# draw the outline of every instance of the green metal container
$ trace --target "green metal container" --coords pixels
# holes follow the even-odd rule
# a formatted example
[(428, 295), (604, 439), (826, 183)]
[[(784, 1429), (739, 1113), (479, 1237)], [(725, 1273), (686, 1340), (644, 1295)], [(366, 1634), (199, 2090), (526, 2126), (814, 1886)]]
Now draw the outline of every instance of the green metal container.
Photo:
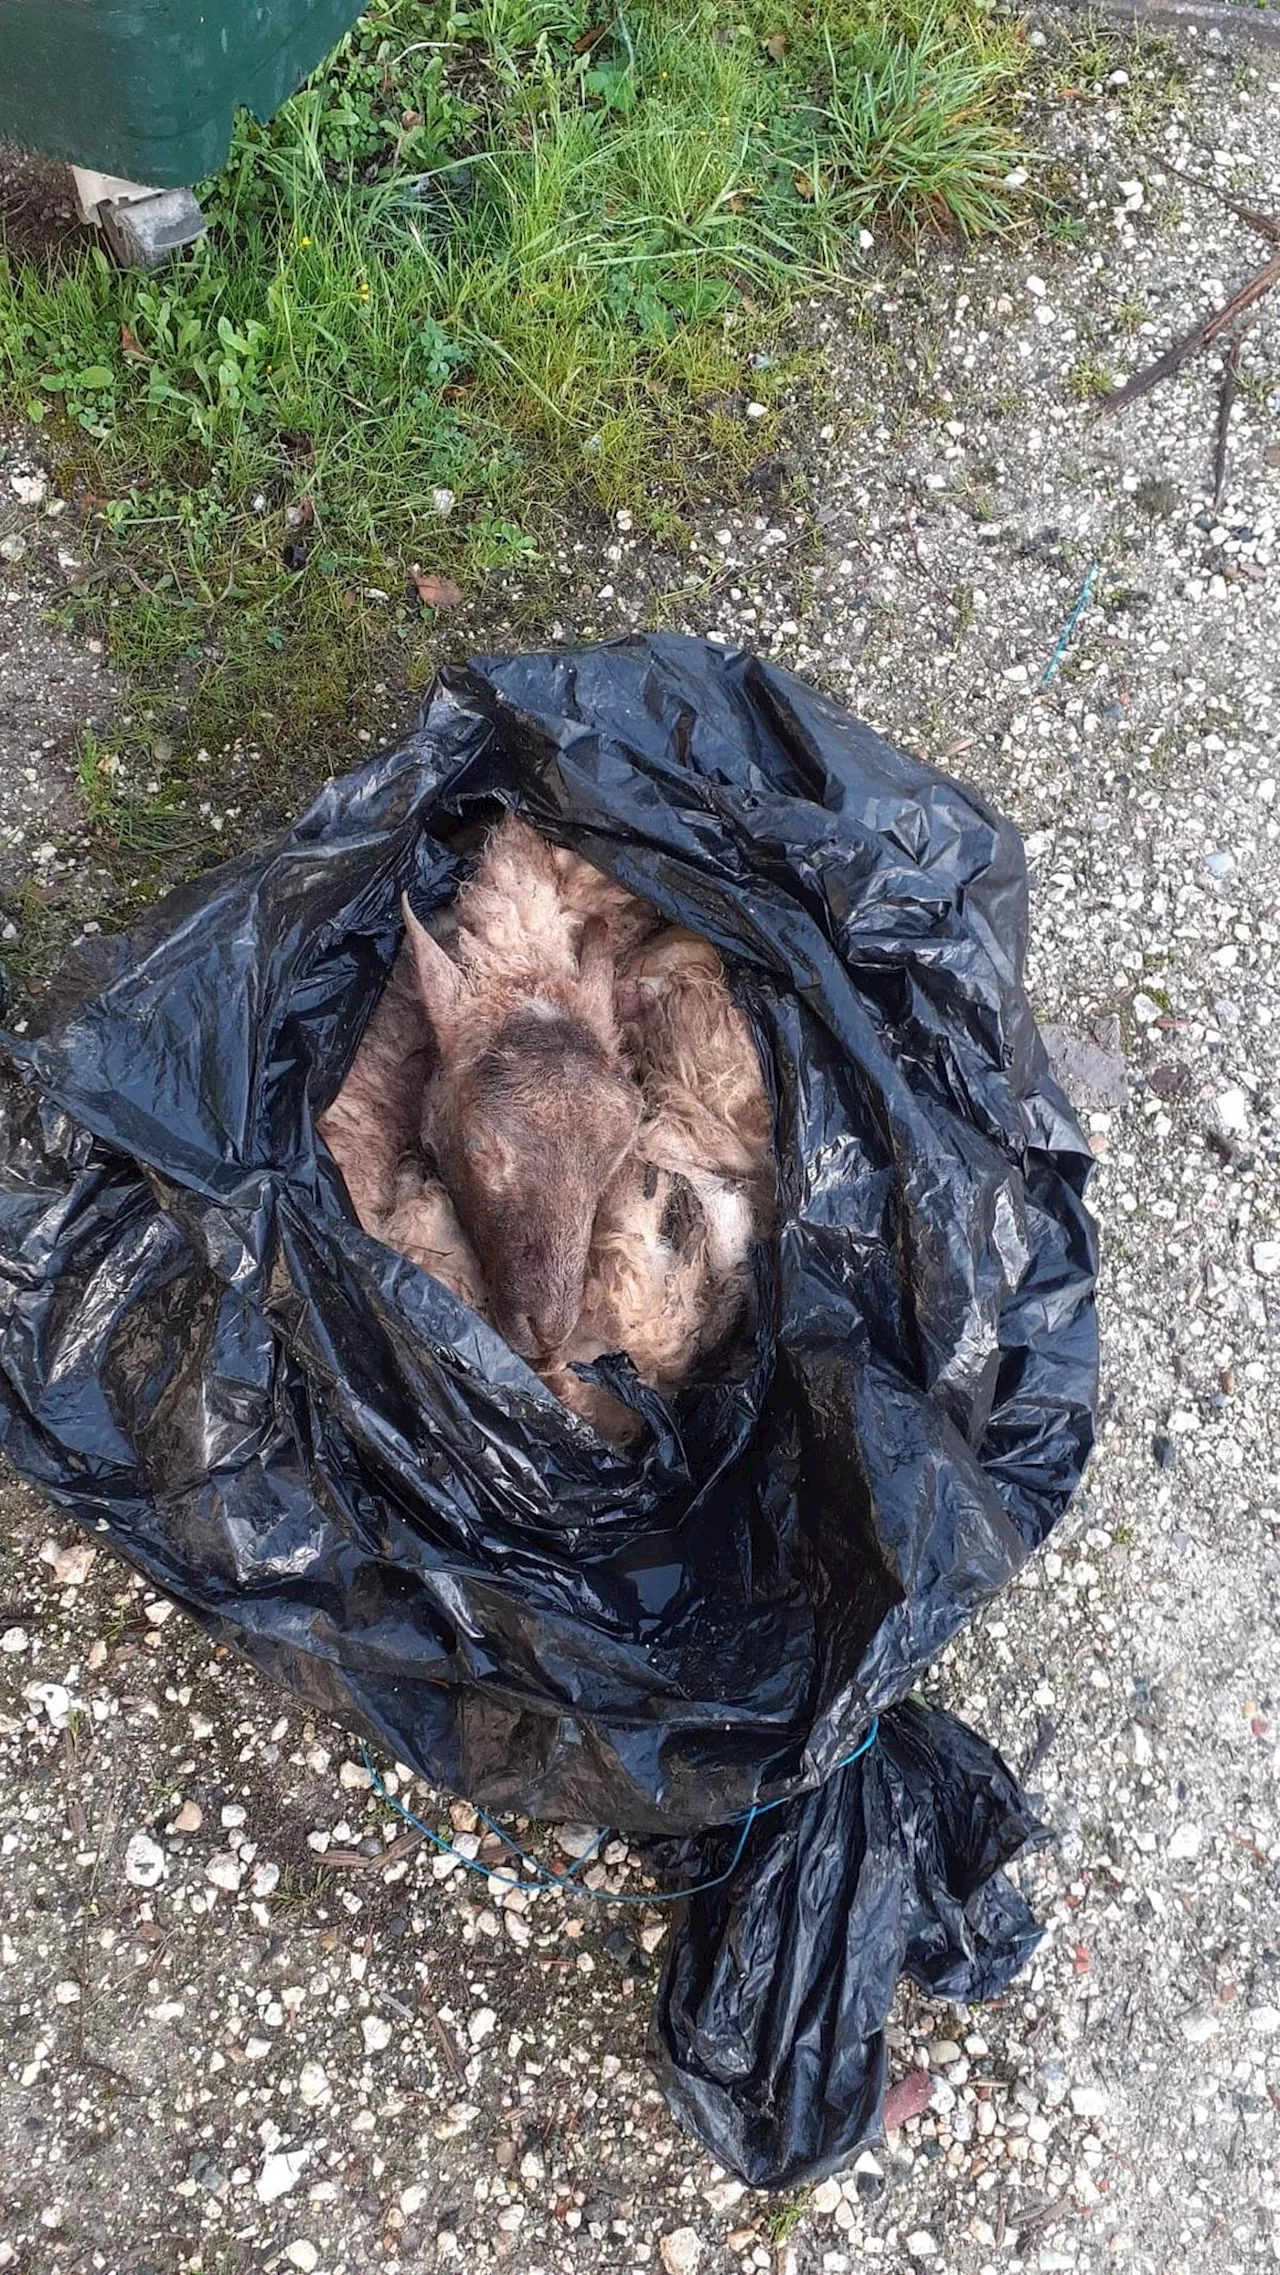
[(187, 186), (216, 171), (227, 156), (234, 110), (243, 105), (265, 121), (321, 61), (361, 12), (350, 0), (0, 0), (0, 137), (35, 153), (157, 188)]

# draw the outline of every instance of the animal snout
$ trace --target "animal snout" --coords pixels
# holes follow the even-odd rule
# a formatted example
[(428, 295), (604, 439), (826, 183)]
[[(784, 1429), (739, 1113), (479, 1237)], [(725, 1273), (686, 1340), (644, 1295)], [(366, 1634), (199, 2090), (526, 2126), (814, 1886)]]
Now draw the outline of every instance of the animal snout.
[(565, 1297), (539, 1305), (532, 1310), (515, 1313), (509, 1323), (509, 1341), (522, 1356), (542, 1360), (559, 1351), (568, 1340), (577, 1324), (582, 1300), (572, 1301)]

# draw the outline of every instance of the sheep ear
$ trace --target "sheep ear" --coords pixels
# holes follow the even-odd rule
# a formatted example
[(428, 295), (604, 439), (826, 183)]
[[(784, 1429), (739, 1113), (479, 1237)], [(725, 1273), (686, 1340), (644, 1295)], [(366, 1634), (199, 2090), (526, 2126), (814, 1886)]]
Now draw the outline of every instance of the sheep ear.
[(615, 964), (607, 921), (594, 915), (584, 924), (579, 949), (579, 976), (578, 1001), (582, 1014), (607, 1046), (612, 1048), (616, 1041), (614, 1002)]
[(459, 968), (434, 939), (412, 910), (405, 894), (402, 905), (408, 947), (412, 956), (419, 995), (439, 1047), (447, 1048), (455, 1027), (461, 997), (461, 974)]

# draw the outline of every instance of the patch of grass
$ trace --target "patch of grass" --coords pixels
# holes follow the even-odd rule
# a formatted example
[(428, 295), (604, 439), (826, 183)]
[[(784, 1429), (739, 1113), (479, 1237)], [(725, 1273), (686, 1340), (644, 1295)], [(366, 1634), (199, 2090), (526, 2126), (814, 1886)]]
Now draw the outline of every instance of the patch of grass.
[(1185, 68), (1173, 44), (1142, 28), (1127, 32), (1086, 17), (1079, 29), (1056, 42), (1051, 65), (1051, 89), (1058, 101), (1087, 99), (1115, 107), (1127, 132), (1136, 139), (1148, 132), (1183, 95), (1186, 87)]
[(1102, 398), (1111, 393), (1115, 385), (1115, 373), (1093, 356), (1086, 354), (1078, 358), (1067, 374), (1068, 391), (1075, 401), (1083, 403)]
[(780, 2198), (770, 2209), (765, 2222), (765, 2232), (775, 2248), (785, 2243), (809, 2210), (812, 2191), (807, 2188), (802, 2188)]
[(165, 768), (173, 756), (169, 740), (158, 737), (141, 760), (141, 773), (136, 758), (131, 766), (123, 737), (102, 737), (90, 728), (83, 731), (76, 763), (77, 784), (83, 808), (100, 849), (105, 853), (157, 858), (181, 852), (195, 842), (194, 818), (179, 794), (168, 788), (155, 768)]
[(104, 632), (112, 659), (146, 685), (176, 673), (211, 691), (207, 710), (255, 733), (298, 738), (314, 718), (340, 716), (374, 649), (397, 638), (409, 656), (424, 638), (414, 567), (448, 573), (472, 596), (490, 575), (531, 561), (566, 499), (632, 515), (672, 539), (691, 498), (732, 488), (769, 449), (790, 370), (776, 348), (796, 293), (853, 273), (866, 229), (911, 240), (934, 228), (970, 236), (1009, 225), (1024, 47), (1019, 31), (974, 0), (826, 0), (817, 9), (753, 0), (735, 16), (698, 0), (601, 17), (588, 0), (377, 1), (327, 63), (266, 129), (241, 121), (228, 167), (201, 195), (211, 228), (203, 243), (156, 277), (114, 271), (95, 247), (50, 272), (30, 261), (0, 262), (0, 398), (45, 427), (93, 553), (96, 578), (66, 603)]
[(41, 981), (61, 945), (63, 926), (49, 904), (47, 889), (28, 877), (14, 893), (0, 897), (0, 918), (13, 924), (16, 937), (0, 947), (0, 1010), (5, 1008), (10, 997), (26, 996)]

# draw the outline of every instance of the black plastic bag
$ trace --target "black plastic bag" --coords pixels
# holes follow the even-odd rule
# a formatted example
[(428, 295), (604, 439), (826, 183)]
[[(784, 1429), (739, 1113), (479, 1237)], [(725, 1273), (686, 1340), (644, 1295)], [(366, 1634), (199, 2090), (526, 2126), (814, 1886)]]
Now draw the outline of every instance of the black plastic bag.
[[(684, 1910), (660, 1994), (655, 2038), (673, 2104), (720, 2158), (758, 2185), (787, 2183), (840, 2164), (876, 2127), (884, 2071), (881, 2027), (899, 1969), (951, 1997), (1001, 1989), (1035, 1937), (1000, 1868), (1032, 1828), (1016, 1786), (991, 1748), (945, 1716), (900, 1703), (944, 1644), (1015, 1572), (1064, 1510), (1090, 1446), (1095, 1387), (1094, 1234), (1081, 1198), (1091, 1157), (1048, 1068), (1021, 983), (1027, 892), (1019, 837), (974, 794), (899, 753), (790, 675), (698, 641), (659, 637), (557, 655), (488, 660), (442, 674), (414, 738), (328, 789), (280, 843), (198, 879), (84, 972), (81, 998), (37, 1035), (12, 1036), (0, 1152), (0, 1439), (17, 1468), (254, 1661), (447, 1788), (490, 1808), (682, 1838), (683, 1886), (716, 1879), (752, 1811), (741, 1862)], [(507, 804), (717, 943), (754, 1024), (775, 1102), (782, 1231), (761, 1269), (756, 1345), (668, 1404), (606, 1370), (652, 1424), (635, 1455), (603, 1447), (459, 1300), (360, 1231), (314, 1121), (339, 1086), (399, 945), (402, 888), (425, 915), (454, 894), (464, 845)]]

